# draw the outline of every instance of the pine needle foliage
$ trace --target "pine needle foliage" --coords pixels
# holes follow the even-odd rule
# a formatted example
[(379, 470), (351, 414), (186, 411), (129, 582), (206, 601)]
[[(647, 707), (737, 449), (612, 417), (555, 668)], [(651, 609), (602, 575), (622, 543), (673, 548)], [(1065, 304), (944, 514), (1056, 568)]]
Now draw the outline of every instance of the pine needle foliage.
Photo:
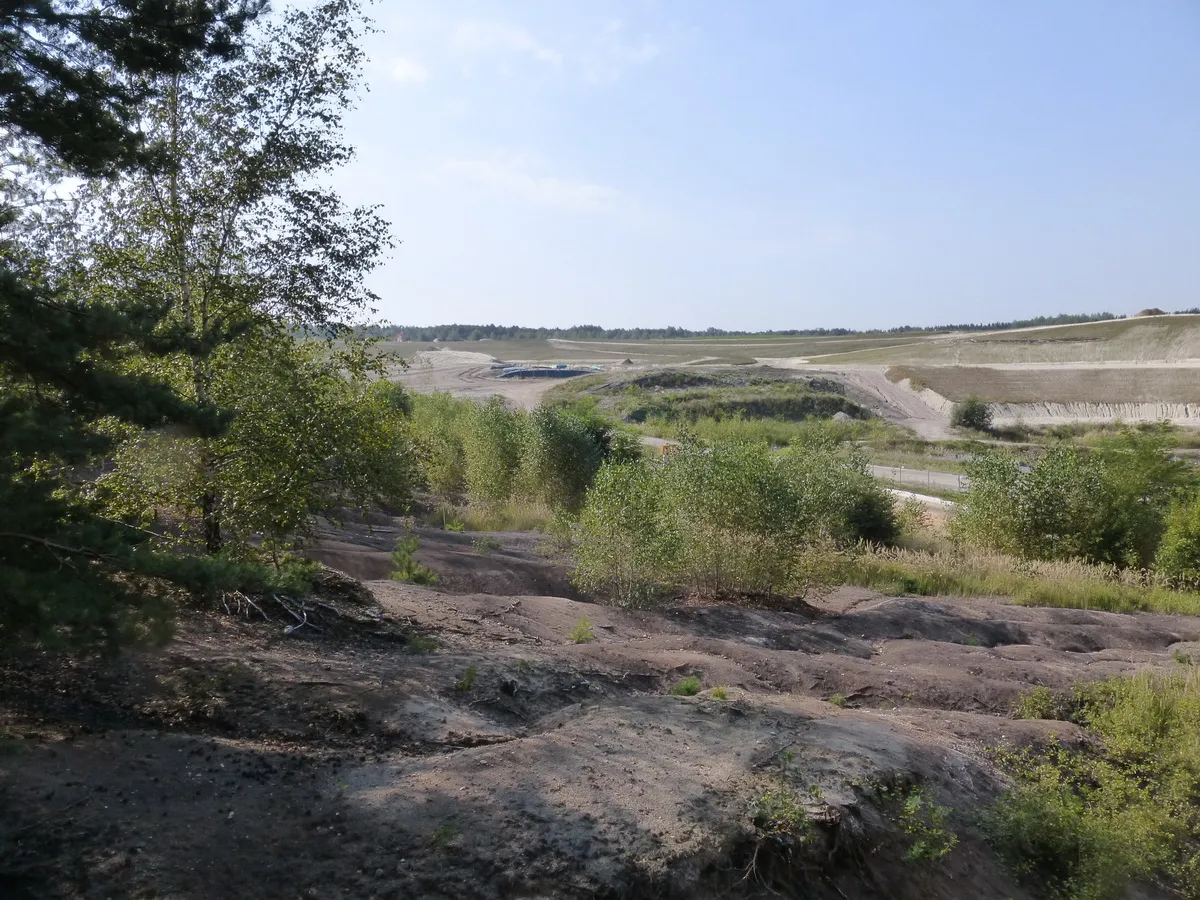
[(63, 175), (110, 174), (152, 164), (155, 152), (135, 123), (146, 94), (129, 86), (131, 79), (178, 75), (207, 60), (235, 57), (243, 29), (262, 5), (199, 0), (182, 4), (151, 0), (125, 0), (114, 4), (31, 1), (8, 4), (0, 12), (0, 122), (8, 173), (0, 203), (0, 505), (6, 513), (0, 532), (0, 643), (84, 644), (163, 636), (170, 611), (161, 586), (164, 578), (193, 584), (203, 579), (189, 560), (168, 558), (149, 549), (146, 534), (105, 517), (80, 491), (73, 471), (108, 450), (110, 437), (99, 423), (118, 422), (137, 427), (157, 427), (170, 423), (196, 434), (218, 434), (224, 422), (211, 404), (183, 401), (163, 379), (125, 370), (120, 363), (131, 354), (159, 356), (171, 350), (179, 335), (159, 329), (166, 307), (161, 295), (133, 293), (105, 307), (83, 302), (65, 290), (60, 275), (22, 238), (30, 213), (37, 205), (37, 182)]

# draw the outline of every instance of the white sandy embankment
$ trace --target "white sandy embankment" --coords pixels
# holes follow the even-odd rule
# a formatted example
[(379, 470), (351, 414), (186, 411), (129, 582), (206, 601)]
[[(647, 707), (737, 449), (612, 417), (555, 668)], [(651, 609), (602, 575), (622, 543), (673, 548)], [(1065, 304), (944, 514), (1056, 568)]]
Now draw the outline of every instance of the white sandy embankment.
[[(948, 425), (954, 402), (930, 388), (915, 390), (908, 378), (894, 383), (887, 378), (888, 365), (848, 365), (822, 367), (802, 358), (764, 359), (758, 360), (761, 364), (832, 376), (860, 393), (859, 399), (887, 420), (910, 428), (926, 439), (936, 440), (954, 437)], [(1078, 422), (1141, 422), (1166, 420), (1178, 425), (1200, 427), (1200, 403), (1166, 402), (1140, 402), (1108, 403), (1081, 401), (1059, 402), (1043, 401), (1024, 403), (991, 402), (993, 418), (997, 425), (1025, 424), (1046, 426)], [(1039, 364), (1035, 366), (1016, 364), (989, 364), (980, 368), (1011, 370), (1052, 368), (1065, 370), (1114, 369), (1128, 370), (1130, 378), (1138, 378), (1138, 372), (1151, 368), (1200, 369), (1200, 359), (1170, 362), (1140, 363), (1131, 362)]]
[[(1142, 422), (1169, 421), (1174, 424), (1194, 427), (1200, 425), (1200, 404), (1155, 402), (1102, 403), (1082, 401), (1060, 402), (1015, 403), (990, 402), (993, 420), (998, 425), (1011, 425), (1019, 423), (1047, 426), (1078, 422)], [(904, 379), (900, 384), (935, 412), (948, 420), (955, 402), (930, 389), (913, 390), (908, 379)]]

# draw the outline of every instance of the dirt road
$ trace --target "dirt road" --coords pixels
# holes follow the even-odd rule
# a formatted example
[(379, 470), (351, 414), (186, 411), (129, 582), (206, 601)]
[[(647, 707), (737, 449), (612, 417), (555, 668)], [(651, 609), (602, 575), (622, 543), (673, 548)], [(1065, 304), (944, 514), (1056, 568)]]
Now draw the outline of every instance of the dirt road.
[(918, 492), (921, 488), (960, 492), (966, 490), (968, 483), (966, 476), (957, 474), (924, 469), (918, 469), (900, 466), (888, 466), (872, 465), (868, 467), (875, 478), (910, 487)]

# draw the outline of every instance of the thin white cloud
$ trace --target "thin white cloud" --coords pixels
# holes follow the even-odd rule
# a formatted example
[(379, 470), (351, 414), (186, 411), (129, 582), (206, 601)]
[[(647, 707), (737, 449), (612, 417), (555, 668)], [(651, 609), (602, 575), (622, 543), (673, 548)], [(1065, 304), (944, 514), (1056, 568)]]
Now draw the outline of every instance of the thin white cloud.
[(427, 81), (429, 77), (429, 73), (426, 67), (420, 62), (414, 59), (398, 56), (392, 60), (390, 70), (392, 80), (401, 84), (418, 84)]
[(612, 81), (618, 78), (629, 68), (646, 64), (657, 58), (661, 53), (661, 47), (648, 36), (644, 35), (637, 39), (629, 39), (621, 20), (614, 20), (606, 24), (583, 55), (582, 61), (585, 75), (589, 81), (596, 82)]
[(518, 198), (529, 203), (572, 211), (593, 213), (612, 211), (620, 194), (612, 188), (588, 182), (532, 175), (513, 165), (487, 160), (450, 159), (442, 164), (441, 172)]
[(450, 45), (453, 50), (464, 55), (507, 53), (525, 54), (541, 62), (560, 67), (563, 62), (562, 54), (543, 44), (524, 28), (510, 24), (477, 20), (470, 20), (457, 25), (451, 36)]

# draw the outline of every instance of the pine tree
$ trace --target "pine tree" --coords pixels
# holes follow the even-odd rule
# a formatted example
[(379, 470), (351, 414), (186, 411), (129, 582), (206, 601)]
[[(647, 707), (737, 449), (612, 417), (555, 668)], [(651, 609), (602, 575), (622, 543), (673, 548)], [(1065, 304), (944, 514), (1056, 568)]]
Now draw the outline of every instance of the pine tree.
[[(166, 299), (134, 294), (105, 306), (77, 302), (60, 290), (54, 274), (14, 238), (22, 210), (12, 199), (11, 181), (0, 204), (0, 510), (0, 641), (81, 642), (162, 633), (166, 612), (148, 583), (155, 578), (190, 568), (147, 550), (143, 533), (102, 517), (71, 483), (72, 467), (95, 457), (108, 447), (104, 420), (147, 426), (175, 422), (205, 435), (219, 430), (222, 417), (213, 407), (182, 401), (165, 382), (120, 372), (113, 364), (128, 353), (170, 353), (182, 338), (159, 327)], [(181, 73), (205, 57), (235, 55), (243, 26), (263, 9), (260, 0), (121, 0), (103, 3), (27, 0), (0, 6), (0, 127), (8, 157), (30, 149), (41, 162), (72, 174), (95, 175), (155, 164), (155, 152), (138, 131), (138, 105), (145, 100), (143, 75)]]

